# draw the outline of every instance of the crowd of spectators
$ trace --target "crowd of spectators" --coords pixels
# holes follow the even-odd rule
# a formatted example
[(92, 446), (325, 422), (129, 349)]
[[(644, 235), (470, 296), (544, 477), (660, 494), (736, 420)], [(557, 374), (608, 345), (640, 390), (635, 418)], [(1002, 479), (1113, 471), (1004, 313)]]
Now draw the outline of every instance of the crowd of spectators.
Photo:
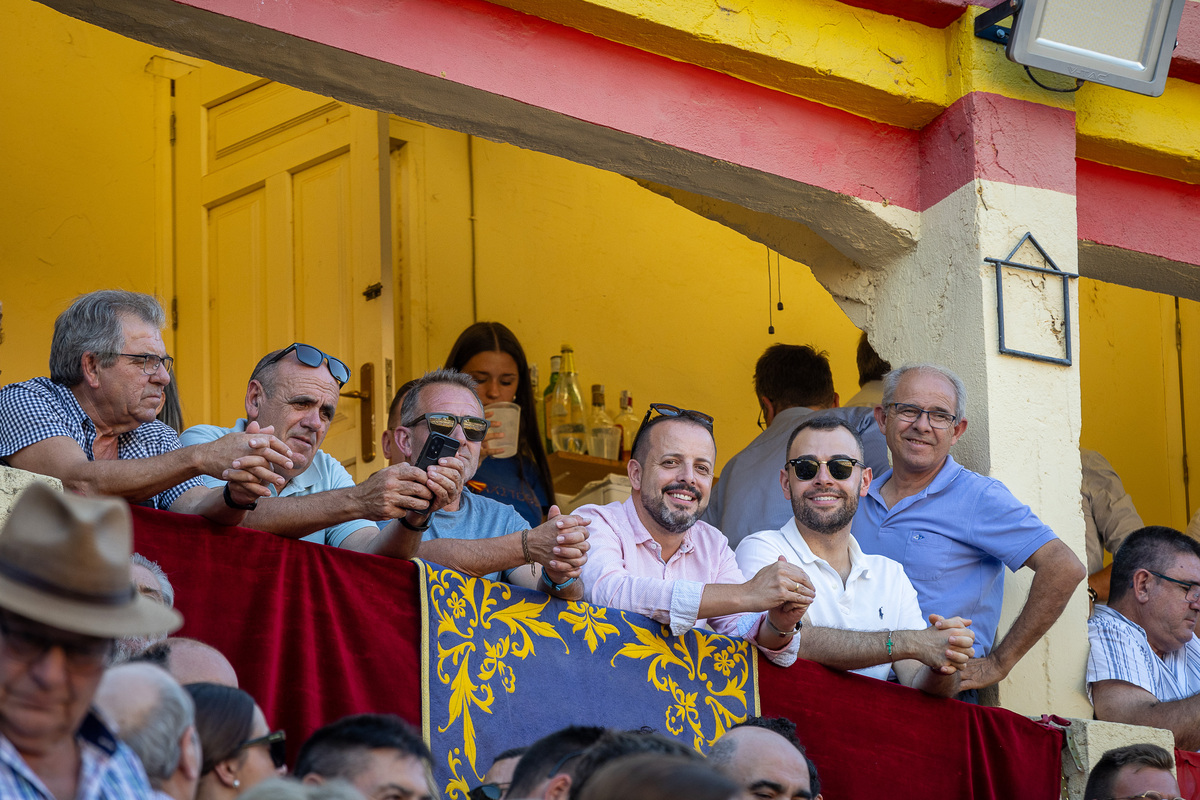
[[(244, 419), (176, 431), (158, 420), (173, 364), (162, 343), (162, 307), (146, 295), (108, 290), (79, 297), (56, 321), (49, 376), (0, 389), (0, 457), (7, 465), (59, 477), (67, 494), (36, 484), (20, 498), (0, 534), (0, 796), (46, 798), (433, 797), (430, 754), (419, 734), (398, 718), (369, 713), (332, 721), (306, 740), (286, 781), (285, 732), (274, 730), (223, 654), (201, 641), (168, 636), (182, 624), (170, 579), (159, 566), (133, 552), (128, 502), (201, 515), (218, 525), (240, 525), (295, 539), (401, 559), (419, 557), (471, 575), (646, 615), (677, 636), (699, 625), (749, 642), (782, 668), (801, 658), (969, 702), (1004, 677), (1056, 620), (1087, 571), (1072, 551), (999, 481), (961, 467), (950, 453), (967, 429), (966, 387), (951, 371), (930, 363), (888, 369), (863, 340), (859, 360), (878, 372), (864, 378), (862, 397), (879, 390), (878, 403), (840, 409), (826, 355), (805, 346), (774, 345), (758, 360), (754, 384), (764, 432), (729, 462), (716, 489), (715, 419), (700, 411), (652, 403), (631, 445), (629, 499), (563, 513), (554, 505), (541, 441), (523, 441), (514, 468), (480, 470), (498, 436), (484, 403), (529, 398), (524, 354), (512, 333), (494, 322), (465, 331), (446, 366), (407, 383), (394, 398), (382, 446), (389, 465), (359, 484), (321, 448), (351, 370), (339, 359), (303, 342), (264, 354), (248, 378)], [(819, 775), (787, 720), (751, 718), (715, 740), (707, 758), (659, 733), (571, 726), (500, 756), (471, 798), (820, 797)], [(1089, 624), (1088, 690), (1100, 718), (1170, 728), (1181, 747), (1200, 748), (1200, 646), (1192, 633), (1200, 607), (1200, 544), (1170, 528), (1146, 528), (1122, 535), (1106, 597)], [(1105, 787), (1143, 776), (1166, 798), (1157, 753), (1115, 755)], [(1034, 572), (1028, 599), (1004, 636), (998, 632), (1004, 569)]]

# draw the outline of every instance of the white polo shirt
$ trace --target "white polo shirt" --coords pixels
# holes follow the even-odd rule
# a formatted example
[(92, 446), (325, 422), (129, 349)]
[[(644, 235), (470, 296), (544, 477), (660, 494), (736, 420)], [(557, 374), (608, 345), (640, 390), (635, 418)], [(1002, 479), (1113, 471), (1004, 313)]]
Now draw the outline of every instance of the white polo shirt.
[[(781, 530), (760, 531), (744, 538), (737, 547), (735, 560), (748, 578), (783, 555), (790, 563), (798, 564), (807, 572), (814, 586), (816, 595), (805, 616), (806, 624), (830, 628), (865, 631), (924, 630), (928, 623), (920, 608), (916, 592), (899, 563), (883, 556), (863, 553), (853, 536), (849, 537), (851, 570), (844, 587), (839, 573), (825, 560), (815, 556), (800, 533), (793, 517)], [(881, 652), (881, 664), (852, 671), (886, 681), (892, 669), (885, 652)]]

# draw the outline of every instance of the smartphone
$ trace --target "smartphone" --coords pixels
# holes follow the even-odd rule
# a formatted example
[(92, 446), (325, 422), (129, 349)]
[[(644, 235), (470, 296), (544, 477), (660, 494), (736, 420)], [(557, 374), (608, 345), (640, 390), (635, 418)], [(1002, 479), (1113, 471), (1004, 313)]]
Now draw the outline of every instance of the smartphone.
[(435, 432), (431, 432), (421, 452), (415, 465), (419, 469), (426, 470), (429, 466), (436, 465), (440, 458), (454, 456), (459, 448), (459, 442), (451, 437)]

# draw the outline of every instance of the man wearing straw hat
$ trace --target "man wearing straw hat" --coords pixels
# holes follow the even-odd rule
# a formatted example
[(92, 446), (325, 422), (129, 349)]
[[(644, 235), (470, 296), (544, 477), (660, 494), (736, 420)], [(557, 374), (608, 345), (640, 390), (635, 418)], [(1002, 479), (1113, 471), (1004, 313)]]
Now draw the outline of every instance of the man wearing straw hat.
[(21, 495), (0, 532), (0, 797), (63, 799), (82, 797), (110, 800), (152, 797), (143, 767), (129, 748), (89, 709), (116, 637), (176, 630), (183, 623), (180, 614), (141, 595), (133, 587), (129, 559), (132, 549), (132, 528), (127, 504), (113, 499), (92, 500), (59, 493), (42, 484), (34, 484)]

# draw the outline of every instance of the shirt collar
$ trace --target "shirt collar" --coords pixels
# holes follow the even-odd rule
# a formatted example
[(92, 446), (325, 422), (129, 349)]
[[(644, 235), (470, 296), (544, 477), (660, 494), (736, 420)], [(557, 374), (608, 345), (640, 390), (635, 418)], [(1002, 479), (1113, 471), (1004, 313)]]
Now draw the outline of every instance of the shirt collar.
[[(637, 545), (647, 544), (651, 542), (657, 543), (643, 524), (636, 511), (635, 498), (631, 495), (623, 504), (627, 519), (629, 528)], [(692, 537), (692, 531), (690, 527), (683, 535), (683, 541), (677, 553), (690, 553), (695, 549)]]
[[(799, 530), (794, 516), (786, 524), (783, 529), (784, 536), (793, 541), (794, 547), (803, 564), (829, 563), (815, 555)], [(848, 547), (851, 566), (850, 574), (853, 578), (859, 571), (865, 576), (870, 574), (869, 566), (865, 561), (865, 556), (854, 536), (850, 534)]]

